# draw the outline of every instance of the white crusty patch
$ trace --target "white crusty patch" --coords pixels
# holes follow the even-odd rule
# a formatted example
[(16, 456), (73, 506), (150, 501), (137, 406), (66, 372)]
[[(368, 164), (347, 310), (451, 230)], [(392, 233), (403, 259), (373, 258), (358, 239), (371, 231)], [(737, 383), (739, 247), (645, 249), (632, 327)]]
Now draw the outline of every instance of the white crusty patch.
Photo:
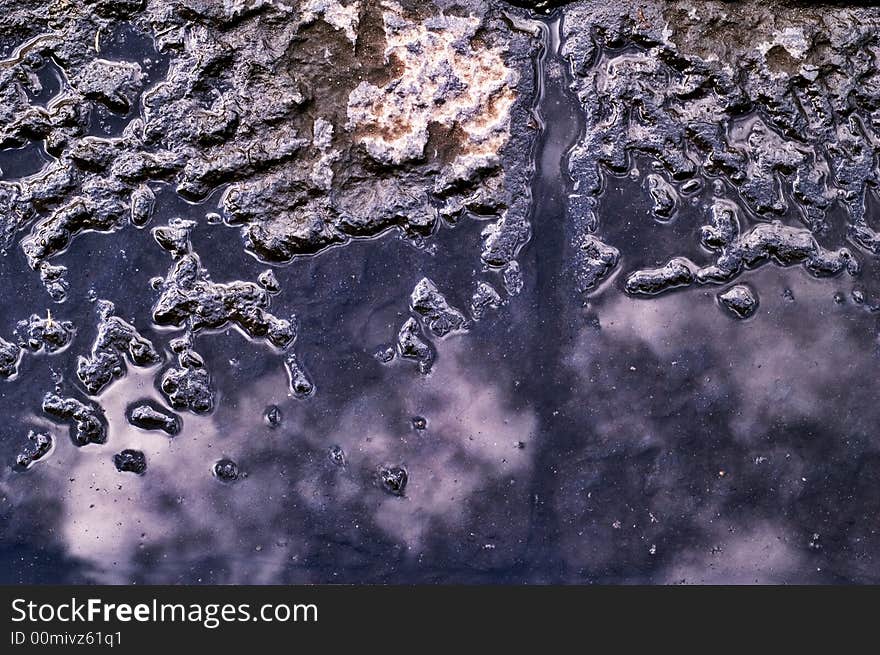
[(318, 161), (313, 164), (310, 174), (310, 180), (317, 187), (329, 191), (332, 185), (333, 177), (332, 163), (339, 159), (339, 152), (330, 148), (333, 136), (333, 125), (325, 119), (318, 117), (313, 124), (313, 146), (322, 153)]
[(509, 137), (510, 112), (515, 98), (514, 90), (518, 74), (506, 65), (501, 48), (480, 47), (473, 45), (472, 40), (481, 24), (481, 18), (439, 15), (417, 23), (402, 18), (400, 6), (391, 1), (383, 3), (383, 15), (386, 38), (385, 60), (402, 68), (401, 74), (382, 87), (363, 81), (351, 92), (348, 104), (348, 129), (355, 130), (356, 138), (376, 161), (396, 165), (422, 157), (428, 140), (430, 124), (435, 123), (448, 128), (459, 127), (467, 137), (447, 174), (451, 176), (462, 175), (473, 169), (497, 164), (500, 151)]
[(319, 117), (313, 121), (313, 145), (318, 149), (323, 151), (330, 147), (332, 140), (334, 131), (332, 123), (323, 118)]
[(758, 44), (756, 48), (762, 55), (766, 55), (774, 46), (781, 46), (788, 52), (790, 56), (797, 60), (802, 60), (805, 56), (809, 46), (802, 27), (787, 27), (780, 31), (774, 33), (772, 41), (764, 41)]
[(302, 24), (307, 24), (312, 22), (320, 16), (325, 23), (338, 30), (344, 32), (350, 43), (355, 44), (357, 39), (357, 31), (359, 24), (360, 2), (355, 0), (346, 5), (342, 4), (339, 0), (305, 0), (301, 6), (300, 13)]

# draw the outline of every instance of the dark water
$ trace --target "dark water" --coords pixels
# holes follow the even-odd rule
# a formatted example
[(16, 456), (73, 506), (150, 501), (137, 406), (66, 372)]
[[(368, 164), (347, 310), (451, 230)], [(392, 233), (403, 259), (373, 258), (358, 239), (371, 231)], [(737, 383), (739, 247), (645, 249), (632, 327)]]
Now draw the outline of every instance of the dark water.
[[(760, 295), (759, 311), (747, 321), (735, 320), (719, 308), (713, 287), (700, 287), (637, 300), (622, 292), (625, 275), (679, 255), (707, 261), (695, 244), (712, 184), (684, 200), (671, 224), (654, 221), (644, 179), (651, 167), (638, 163), (639, 175), (610, 176), (599, 208), (602, 238), (621, 250), (621, 262), (613, 277), (588, 297), (576, 293), (571, 266), (573, 229), (565, 214), (572, 183), (564, 172), (566, 154), (582, 128), (577, 102), (568, 91), (567, 68), (558, 56), (558, 22), (543, 27), (547, 51), (539, 65), (543, 89), (537, 110), (544, 124), (536, 156), (531, 240), (518, 258), (526, 278), (523, 290), (464, 334), (436, 341), (438, 360), (427, 377), (405, 360), (382, 365), (373, 353), (392, 341), (407, 312), (409, 293), (423, 275), (434, 281), (455, 307), (466, 308), (476, 280), (493, 278), (476, 265), (482, 222), (463, 222), (418, 245), (393, 232), (273, 269), (282, 289), (270, 308), (277, 316), (297, 315), (300, 327), (296, 350), (318, 389), (309, 400), (292, 398), (279, 353), (233, 329), (198, 336), (195, 343), (217, 388), (217, 409), (207, 417), (182, 412), (183, 430), (175, 437), (134, 428), (125, 412), (140, 399), (164, 404), (153, 369), (132, 368), (99, 397), (109, 423), (109, 443), (76, 448), (62, 426), (42, 415), (39, 399), (61, 379), (65, 395), (85, 398), (75, 376), (75, 356), (89, 352), (96, 330), (94, 297), (114, 301), (117, 313), (165, 350), (166, 364), (173, 361), (167, 341), (180, 333), (148, 322), (157, 294), (149, 285), (173, 264), (145, 229), (81, 236), (55, 261), (70, 267), (70, 301), (53, 306), (18, 248), (0, 258), (2, 335), (32, 313), (74, 322), (78, 333), (61, 355), (24, 357), (16, 381), (0, 384), (3, 421), (0, 461), (11, 464), (33, 428), (55, 435), (53, 454), (23, 474), (8, 466), (0, 476), (0, 577), (4, 582), (221, 583), (353, 582), (878, 582), (880, 465), (877, 392), (876, 277), (872, 261), (859, 278), (814, 279), (799, 267), (762, 266), (741, 276)], [(199, 206), (183, 202), (169, 189), (158, 194), (155, 226), (176, 215), (199, 221), (191, 242), (215, 281), (253, 280), (268, 267), (244, 253), (238, 230), (204, 220), (216, 207), (219, 191)], [(127, 447), (144, 451), (149, 467), (142, 477), (116, 471), (112, 455)], [(388, 494), (375, 479), (381, 466), (404, 466), (409, 476), (404, 497)], [(210, 468), (223, 458), (235, 460), (243, 476), (231, 485), (215, 480)], [(264, 418), (270, 405), (280, 409), (281, 424), (272, 428)], [(330, 457), (332, 447), (342, 448), (344, 465)], [(864, 291), (865, 303), (852, 301), (853, 288)], [(416, 416), (427, 419), (425, 430), (413, 429)]]

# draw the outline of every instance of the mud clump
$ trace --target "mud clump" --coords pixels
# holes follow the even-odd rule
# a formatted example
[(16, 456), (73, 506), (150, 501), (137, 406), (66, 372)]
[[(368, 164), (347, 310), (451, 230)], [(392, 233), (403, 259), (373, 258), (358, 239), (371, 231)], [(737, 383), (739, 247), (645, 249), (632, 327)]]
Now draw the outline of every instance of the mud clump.
[(276, 405), (272, 405), (266, 409), (264, 416), (264, 420), (269, 427), (274, 429), (279, 427), (283, 420), (283, 415), (281, 409)]
[(502, 300), (498, 292), (487, 282), (479, 281), (472, 295), (470, 305), (471, 315), (475, 321), (479, 321), (490, 311), (496, 310), (501, 306)]
[(65, 278), (67, 270), (66, 266), (57, 266), (43, 262), (38, 265), (37, 270), (49, 296), (55, 303), (60, 303), (66, 300), (69, 287), (69, 283)]
[(379, 346), (374, 353), (374, 357), (380, 364), (388, 364), (394, 360), (395, 356), (395, 348), (392, 346)]
[(155, 194), (150, 187), (145, 184), (141, 184), (131, 192), (130, 201), (130, 222), (137, 227), (145, 227), (151, 220), (155, 210), (156, 198)]
[(107, 440), (107, 429), (103, 411), (100, 407), (87, 405), (73, 398), (65, 398), (50, 392), (43, 398), (42, 409), (47, 415), (70, 424), (70, 435), (74, 445), (83, 446), (90, 444), (104, 444)]
[(160, 385), (162, 391), (173, 408), (190, 411), (194, 413), (203, 414), (211, 412), (214, 407), (214, 395), (211, 385), (211, 379), (207, 370), (193, 363), (190, 358), (190, 364), (167, 370), (163, 375)]
[[(857, 250), (880, 254), (880, 235), (866, 220), (877, 182), (874, 139), (880, 95), (878, 70), (858, 57), (866, 40), (874, 42), (880, 19), (875, 7), (841, 6), (831, 21), (826, 8), (781, 2), (759, 3), (702, 2), (698, 7), (682, 2), (645, 2), (625, 0), (612, 4), (585, 0), (564, 8), (561, 55), (569, 62), (573, 88), (585, 125), (567, 161), (576, 192), (571, 196), (567, 214), (579, 240), (602, 228), (602, 195), (610, 179), (650, 166), (644, 185), (654, 219), (667, 223), (682, 209), (680, 192), (697, 198), (711, 180), (716, 202), (710, 224), (703, 229), (702, 245), (717, 256), (715, 264), (692, 269), (699, 284), (731, 282), (743, 269), (771, 261), (781, 266), (802, 264), (810, 274), (819, 277), (858, 272)], [(681, 283), (654, 285), (655, 273), (632, 281), (628, 291), (649, 294), (683, 285), (689, 278), (682, 266), (662, 272)], [(856, 248), (825, 249), (819, 240), (843, 237)], [(839, 209), (846, 216), (844, 230), (833, 230), (828, 216)], [(752, 38), (742, 39), (742, 24), (748, 24)], [(740, 223), (738, 207), (748, 216), (750, 225)]]
[(175, 258), (179, 258), (191, 251), (190, 236), (191, 230), (197, 226), (194, 221), (178, 218), (174, 218), (169, 221), (168, 225), (159, 227), (153, 228), (152, 233), (154, 239), (159, 246), (170, 254)]
[(212, 468), (212, 472), (215, 478), (224, 483), (231, 483), (236, 481), (240, 478), (240, 473), (238, 465), (233, 460), (224, 458), (215, 462)]
[(115, 454), (113, 459), (116, 469), (120, 472), (127, 472), (141, 475), (145, 473), (147, 467), (146, 458), (143, 452), (137, 450), (125, 449), (119, 453)]
[(379, 481), (381, 486), (384, 491), (392, 495), (399, 496), (404, 496), (406, 487), (408, 482), (408, 472), (401, 466), (392, 466), (388, 467), (384, 466), (379, 468), (378, 475)]
[(19, 346), (35, 353), (41, 351), (51, 354), (58, 353), (67, 347), (72, 340), (76, 330), (72, 322), (68, 321), (60, 321), (52, 318), (51, 313), (47, 313), (46, 318), (35, 314), (28, 319), (18, 322), (15, 332), (18, 339)]
[(758, 305), (758, 298), (748, 286), (744, 285), (736, 285), (717, 295), (718, 300), (722, 306), (738, 319), (744, 319), (753, 315), (757, 309)]
[(604, 243), (592, 235), (586, 235), (580, 239), (576, 256), (576, 268), (577, 290), (582, 293), (595, 289), (603, 280), (607, 278), (617, 265), (619, 260), (620, 254), (617, 249)]
[(211, 383), (211, 377), (205, 367), (203, 358), (193, 349), (192, 334), (171, 341), (172, 351), (178, 355), (178, 366), (168, 369), (163, 373), (160, 384), (160, 388), (173, 409), (183, 409), (199, 414), (210, 413), (214, 407), (214, 393)]
[(293, 342), (296, 336), (296, 327), (293, 321), (278, 318), (267, 312), (270, 302), (270, 297), (267, 291), (254, 283), (239, 281), (223, 284), (211, 282), (197, 255), (188, 253), (181, 256), (170, 269), (162, 287), (162, 293), (153, 310), (153, 319), (160, 325), (187, 326), (195, 333), (205, 329), (219, 329), (230, 323), (236, 325), (252, 338), (265, 338), (276, 347), (285, 348)]
[(519, 263), (515, 261), (510, 261), (502, 270), (502, 279), (504, 288), (509, 296), (515, 296), (521, 293), (524, 286), (524, 281), (522, 271)]
[(670, 221), (675, 212), (677, 204), (677, 195), (674, 187), (660, 176), (656, 174), (649, 174), (646, 178), (646, 182), (649, 194), (653, 202), (652, 213), (657, 221), (664, 222)]
[(859, 271), (858, 262), (846, 247), (833, 252), (822, 249), (808, 229), (789, 227), (776, 220), (758, 225), (741, 235), (739, 218), (735, 206), (731, 203), (717, 203), (712, 207), (710, 224), (703, 226), (701, 237), (702, 243), (706, 248), (720, 253), (714, 265), (702, 268), (697, 273), (697, 279), (701, 282), (723, 282), (731, 280), (745, 267), (753, 267), (770, 260), (783, 267), (802, 264), (809, 273), (816, 277), (834, 276), (844, 271), (854, 275)]
[(467, 321), (464, 315), (457, 309), (449, 305), (445, 297), (431, 280), (423, 277), (416, 285), (411, 295), (411, 310), (421, 316), (426, 328), (437, 337), (444, 337), (452, 332), (461, 331), (467, 328)]
[(258, 284), (271, 294), (277, 294), (282, 290), (279, 282), (272, 269), (268, 269), (259, 274), (258, 279)]
[(315, 386), (299, 358), (294, 353), (290, 353), (284, 358), (284, 363), (288, 376), (290, 389), (294, 396), (299, 399), (304, 399), (314, 394), (315, 390)]
[(132, 407), (128, 414), (128, 419), (130, 424), (142, 429), (152, 431), (161, 430), (171, 436), (178, 434), (180, 430), (180, 419), (173, 415), (160, 410), (147, 403), (142, 403)]
[(162, 358), (151, 342), (139, 334), (133, 326), (117, 316), (113, 316), (114, 304), (103, 300), (98, 302), (97, 310), (99, 318), (98, 332), (89, 356), (80, 356), (77, 361), (77, 376), (92, 396), (99, 394), (115, 379), (122, 377), (125, 371), (124, 354), (133, 365), (141, 367), (153, 366), (161, 362)]
[(27, 470), (37, 462), (45, 458), (51, 452), (54, 442), (53, 438), (48, 434), (31, 430), (26, 437), (32, 443), (16, 456), (16, 467), (20, 470)]
[(425, 374), (429, 372), (434, 361), (434, 351), (432, 347), (424, 338), (418, 322), (413, 318), (408, 318), (398, 332), (397, 341), (397, 348), (401, 357), (415, 361), (418, 365), (419, 371)]
[(17, 344), (5, 341), (0, 337), (0, 378), (6, 379), (10, 379), (16, 376), (21, 355), (21, 349)]
[(690, 286), (696, 279), (694, 271), (696, 267), (689, 260), (679, 257), (671, 260), (666, 264), (659, 268), (639, 270), (633, 273), (626, 279), (625, 286), (626, 292), (633, 295), (655, 295), (670, 289)]

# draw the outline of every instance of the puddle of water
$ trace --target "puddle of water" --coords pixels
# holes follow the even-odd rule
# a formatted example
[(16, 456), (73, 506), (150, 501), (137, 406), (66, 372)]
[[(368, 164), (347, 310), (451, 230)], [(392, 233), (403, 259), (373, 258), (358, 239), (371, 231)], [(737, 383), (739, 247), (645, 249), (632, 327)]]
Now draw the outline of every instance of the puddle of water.
[(62, 69), (57, 65), (53, 59), (43, 57), (39, 66), (34, 71), (39, 84), (39, 89), (35, 92), (32, 90), (28, 90), (28, 96), (32, 104), (36, 104), (46, 107), (52, 99), (56, 97), (62, 90), (66, 84), (66, 81)]
[(7, 180), (14, 180), (30, 176), (41, 171), (45, 165), (54, 160), (45, 151), (41, 142), (31, 142), (21, 147), (0, 149), (0, 179)]

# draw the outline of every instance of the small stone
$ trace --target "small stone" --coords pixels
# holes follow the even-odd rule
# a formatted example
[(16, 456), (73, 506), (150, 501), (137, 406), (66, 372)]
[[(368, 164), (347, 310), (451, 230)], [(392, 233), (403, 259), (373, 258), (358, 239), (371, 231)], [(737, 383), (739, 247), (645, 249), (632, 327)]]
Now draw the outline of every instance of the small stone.
[(681, 257), (676, 257), (660, 268), (638, 270), (631, 274), (625, 282), (625, 291), (632, 295), (655, 295), (670, 289), (688, 286), (695, 281), (694, 266), (689, 260)]
[(594, 289), (611, 274), (619, 262), (620, 254), (617, 249), (604, 243), (593, 235), (586, 235), (578, 239), (577, 248), (575, 255), (575, 285), (578, 291), (582, 293), (590, 291)]
[(416, 416), (412, 418), (412, 425), (414, 429), (419, 431), (423, 430), (427, 428), (427, 419), (421, 416)]
[(383, 364), (388, 364), (394, 359), (395, 355), (395, 349), (391, 346), (385, 346), (378, 348), (374, 354), (376, 360)]
[(718, 299), (722, 306), (724, 307), (739, 319), (744, 319), (753, 315), (758, 305), (758, 299), (752, 290), (747, 285), (736, 285), (718, 295)]
[(524, 282), (520, 266), (517, 261), (510, 261), (505, 267), (502, 272), (502, 278), (504, 287), (509, 296), (516, 296), (523, 290)]
[(152, 233), (155, 240), (159, 246), (168, 252), (175, 258), (179, 258), (190, 252), (191, 248), (190, 239), (190, 234), (197, 224), (193, 221), (179, 218), (172, 218), (166, 226), (157, 227), (153, 229)]
[(148, 224), (152, 217), (155, 209), (156, 199), (154, 192), (145, 184), (141, 184), (132, 191), (130, 206), (130, 222), (137, 227), (142, 227)]
[(330, 447), (328, 454), (330, 461), (334, 464), (338, 466), (345, 466), (345, 455), (343, 450), (339, 445), (334, 445)]
[(4, 340), (0, 337), (0, 378), (9, 379), (13, 378), (18, 373), (18, 367), (21, 355), (21, 350), (18, 345)]
[(649, 193), (653, 201), (653, 205), (652, 212), (656, 220), (660, 222), (665, 222), (669, 221), (675, 212), (677, 201), (677, 195), (674, 187), (660, 176), (656, 174), (649, 174), (646, 178)]
[(273, 405), (268, 407), (264, 415), (266, 423), (273, 429), (279, 427), (283, 419), (282, 411), (280, 409), (277, 405)]
[(401, 357), (416, 361), (420, 371), (425, 374), (429, 372), (435, 357), (432, 347), (424, 338), (418, 322), (413, 318), (408, 318), (398, 332), (397, 345)]
[(304, 399), (314, 394), (315, 387), (303, 365), (295, 354), (291, 353), (284, 360), (289, 379), (289, 386), (294, 396), (299, 399)]
[(411, 307), (414, 312), (421, 316), (426, 328), (437, 337), (443, 337), (450, 333), (467, 329), (467, 322), (463, 314), (457, 309), (449, 304), (445, 297), (431, 280), (423, 277), (417, 284), (411, 294)]
[(118, 471), (123, 472), (130, 472), (140, 475), (144, 473), (147, 467), (144, 453), (140, 451), (130, 449), (126, 449), (114, 455), (114, 462)]
[(258, 275), (258, 284), (264, 288), (268, 292), (272, 294), (280, 293), (281, 287), (274, 273), (271, 269), (267, 269)]
[(689, 180), (685, 182), (681, 185), (681, 191), (686, 194), (697, 193), (702, 187), (700, 180), (694, 178)]
[(238, 465), (230, 459), (224, 458), (216, 462), (213, 467), (213, 475), (222, 482), (227, 483), (235, 482), (239, 478), (240, 474)]
[(383, 489), (392, 495), (403, 496), (408, 480), (408, 475), (405, 469), (400, 466), (394, 466), (392, 467), (381, 467), (379, 471), (379, 478)]

